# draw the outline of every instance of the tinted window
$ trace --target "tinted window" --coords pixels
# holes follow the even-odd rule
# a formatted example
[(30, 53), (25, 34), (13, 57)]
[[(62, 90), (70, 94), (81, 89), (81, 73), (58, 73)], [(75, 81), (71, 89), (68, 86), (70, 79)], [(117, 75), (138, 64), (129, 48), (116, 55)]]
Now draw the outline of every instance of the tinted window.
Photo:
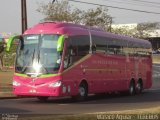
[(96, 36), (92, 36), (93, 45), (93, 49), (94, 49), (98, 52), (105, 52), (106, 50), (106, 38), (104, 37)]
[(81, 59), (82, 58), (89, 53), (90, 45), (90, 43), (89, 36), (72, 36), (68, 38), (67, 43), (67, 47), (65, 55), (64, 68), (68, 68), (70, 66), (74, 63)]
[(71, 39), (71, 46), (77, 56), (84, 56), (89, 53), (90, 45), (90, 43), (89, 36), (73, 36), (69, 39)]

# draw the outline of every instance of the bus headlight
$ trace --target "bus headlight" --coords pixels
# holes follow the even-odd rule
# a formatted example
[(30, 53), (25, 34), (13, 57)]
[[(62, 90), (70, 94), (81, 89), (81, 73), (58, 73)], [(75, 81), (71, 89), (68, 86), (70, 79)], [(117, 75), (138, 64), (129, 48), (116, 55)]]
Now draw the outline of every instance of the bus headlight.
[(15, 81), (13, 81), (13, 86), (20, 86), (21, 84), (19, 82)]
[(50, 87), (57, 87), (61, 86), (61, 81), (55, 81), (57, 82), (50, 83), (49, 86)]

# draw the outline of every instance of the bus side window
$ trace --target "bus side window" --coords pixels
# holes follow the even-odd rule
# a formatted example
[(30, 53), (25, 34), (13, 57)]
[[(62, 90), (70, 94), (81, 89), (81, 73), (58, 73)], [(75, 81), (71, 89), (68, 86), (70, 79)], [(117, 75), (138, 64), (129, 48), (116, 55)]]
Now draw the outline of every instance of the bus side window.
[(69, 40), (68, 39), (69, 43), (68, 41), (67, 46), (65, 54), (64, 63), (64, 67), (65, 69), (72, 65), (73, 63), (73, 58), (76, 54), (74, 50), (73, 49), (72, 44), (71, 46), (71, 41)]
[(114, 54), (115, 52), (114, 53), (114, 49), (113, 45), (108, 45), (107, 48), (107, 54)]
[(114, 54), (113, 41), (109, 38), (106, 37), (105, 39), (106, 43), (106, 54)]
[(75, 62), (82, 58), (86, 55), (89, 54), (90, 45), (89, 36), (85, 35), (81, 36), (72, 36), (71, 38), (72, 44), (73, 52), (75, 52), (75, 54), (73, 58), (73, 62)]
[(93, 42), (92, 45), (93, 43), (92, 48), (93, 53), (96, 52), (101, 53), (105, 53), (106, 51), (106, 42), (105, 37), (96, 36), (93, 36), (92, 40), (93, 38)]
[(69, 67), (74, 64), (77, 60), (78, 59), (78, 55), (77, 50), (78, 52), (77, 48), (78, 49), (76, 45), (71, 41), (73, 40), (68, 40), (71, 42), (69, 43), (68, 41), (68, 43), (65, 55), (64, 62), (64, 67), (65, 69)]
[(92, 52), (95, 53), (96, 51), (96, 44), (93, 44), (92, 47)]

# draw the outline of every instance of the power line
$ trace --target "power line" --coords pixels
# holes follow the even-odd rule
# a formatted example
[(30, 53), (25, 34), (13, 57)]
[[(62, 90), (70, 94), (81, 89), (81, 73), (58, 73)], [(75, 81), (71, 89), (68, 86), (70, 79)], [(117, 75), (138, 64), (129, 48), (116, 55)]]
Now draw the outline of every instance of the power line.
[(69, 1), (81, 3), (88, 4), (92, 5), (101, 6), (112, 8), (125, 10), (137, 12), (147, 13), (154, 14), (160, 14), (159, 12), (154, 12), (141, 10), (131, 9), (127, 8), (119, 7), (114, 6), (104, 5), (93, 3), (86, 2), (75, 0), (69, 0)]
[(160, 4), (160, 2), (151, 2), (143, 0), (130, 0), (133, 1), (141, 2), (146, 3), (155, 4), (157, 4), (155, 5)]
[(139, 6), (143, 6), (147, 7), (145, 6), (149, 7), (160, 8), (160, 6), (158, 5), (151, 5), (147, 4), (147, 5), (136, 3), (131, 2), (133, 3), (130, 2), (132, 1), (128, 2), (130, 1), (124, 2), (120, 1), (108, 0), (104, 0), (102, 1), (107, 1), (116, 3), (125, 4), (135, 5)]

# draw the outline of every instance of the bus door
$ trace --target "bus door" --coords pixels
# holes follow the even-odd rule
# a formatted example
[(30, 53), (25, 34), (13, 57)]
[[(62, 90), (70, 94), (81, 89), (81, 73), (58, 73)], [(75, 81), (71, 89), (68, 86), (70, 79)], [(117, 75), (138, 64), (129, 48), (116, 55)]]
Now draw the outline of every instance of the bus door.
[(73, 95), (77, 93), (78, 91), (77, 92), (75, 88), (79, 87), (78, 86), (78, 81), (76, 80), (79, 75), (78, 68), (77, 70), (75, 65), (74, 67), (74, 63), (76, 62), (75, 58), (76, 54), (76, 50), (74, 50), (74, 47), (73, 47), (69, 38), (67, 38), (64, 40), (64, 44), (62, 45), (64, 45), (62, 57), (62, 65), (63, 65), (61, 70), (62, 74), (63, 85), (62, 92), (63, 90), (63, 94), (67, 95), (70, 94), (68, 95)]
[(88, 60), (87, 57), (89, 53), (89, 45), (88, 36), (70, 36), (67, 41), (66, 44), (65, 54), (64, 63), (64, 75), (63, 75), (65, 80), (72, 85), (73, 85), (74, 89), (76, 88), (75, 93), (77, 92), (80, 82), (85, 79), (86, 80), (88, 80), (88, 73), (87, 69), (85, 73), (84, 75), (83, 67), (85, 67), (85, 69), (89, 68), (85, 66), (88, 66), (87, 61)]

